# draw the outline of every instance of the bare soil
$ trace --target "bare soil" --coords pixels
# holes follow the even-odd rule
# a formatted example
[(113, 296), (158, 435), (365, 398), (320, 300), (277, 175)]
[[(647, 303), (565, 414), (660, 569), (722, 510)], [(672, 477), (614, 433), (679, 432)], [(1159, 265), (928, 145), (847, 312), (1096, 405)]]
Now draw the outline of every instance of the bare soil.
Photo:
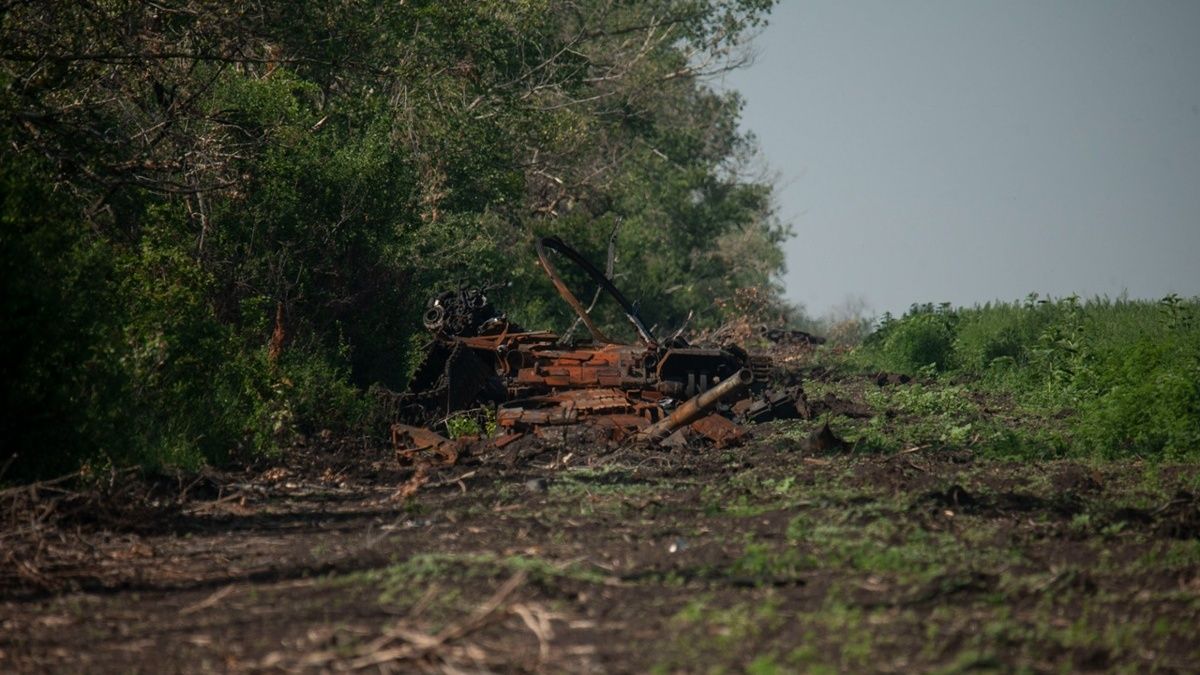
[[(1136, 462), (1004, 461), (971, 447), (935, 446), (866, 454), (851, 444), (830, 453), (807, 450), (812, 423), (762, 424), (743, 447), (720, 450), (520, 444), (478, 455), (441, 471), (410, 501), (391, 499), (406, 476), (386, 452), (315, 443), (274, 465), (167, 479), (126, 478), (133, 487), (88, 501), (48, 486), (12, 502), (0, 549), (0, 672), (647, 672), (1075, 671), (1194, 672), (1200, 660), (1200, 501), (1200, 467)], [(878, 386), (866, 377), (846, 391)]]

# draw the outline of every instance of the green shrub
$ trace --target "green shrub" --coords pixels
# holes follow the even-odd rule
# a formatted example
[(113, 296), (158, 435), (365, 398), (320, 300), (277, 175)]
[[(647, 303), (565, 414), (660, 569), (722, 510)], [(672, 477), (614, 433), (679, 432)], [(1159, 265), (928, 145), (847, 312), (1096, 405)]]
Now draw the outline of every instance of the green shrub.
[(911, 374), (930, 367), (936, 370), (945, 370), (953, 363), (956, 315), (943, 308), (937, 311), (924, 307), (914, 307), (914, 310), (901, 319), (892, 323), (884, 328), (882, 339), (875, 341), (872, 345), (881, 366), (886, 369)]
[(957, 366), (966, 372), (984, 373), (995, 367), (1022, 366), (1028, 363), (1031, 352), (1050, 317), (1050, 312), (1043, 306), (996, 303), (969, 310), (959, 310), (960, 319), (956, 327), (955, 353)]
[(1151, 457), (1182, 458), (1200, 454), (1200, 332), (1176, 330), (1165, 336), (1143, 338), (1127, 348), (1109, 352), (1097, 368), (1097, 395), (1083, 403), (1078, 428), (1079, 436), (1091, 449), (1107, 456), (1138, 454)]
[(62, 474), (86, 466), (195, 467), (223, 462), (239, 449), (260, 452), (280, 447), (301, 434), (324, 428), (352, 429), (363, 415), (364, 399), (346, 378), (345, 355), (294, 345), (275, 365), (268, 361), (263, 341), (251, 349), (233, 326), (221, 321), (209, 299), (214, 281), (191, 253), (176, 243), (167, 224), (180, 218), (179, 209), (152, 204), (139, 216), (144, 230), (138, 247), (119, 246), (98, 237), (75, 221), (68, 204), (60, 211), (42, 183), (27, 179), (20, 164), (8, 163), (0, 235), (0, 281), (5, 289), (0, 310), (0, 343), (6, 356), (2, 391), (5, 410), (2, 432), (7, 481)]

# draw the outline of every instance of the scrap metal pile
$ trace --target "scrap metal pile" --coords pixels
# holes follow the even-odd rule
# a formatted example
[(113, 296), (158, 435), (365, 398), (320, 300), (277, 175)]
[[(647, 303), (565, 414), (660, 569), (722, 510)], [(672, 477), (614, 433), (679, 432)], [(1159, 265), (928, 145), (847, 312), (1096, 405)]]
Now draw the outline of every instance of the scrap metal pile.
[[(575, 437), (681, 445), (702, 438), (721, 447), (738, 442), (746, 431), (740, 422), (809, 416), (801, 388), (767, 392), (771, 369), (770, 359), (752, 356), (738, 346), (694, 346), (678, 335), (661, 340), (652, 334), (627, 298), (597, 268), (558, 238), (545, 238), (536, 243), (538, 259), (547, 275), (590, 333), (590, 339), (565, 344), (556, 333), (524, 329), (490, 304), (484, 290), (465, 290), (443, 293), (430, 301), (423, 323), (432, 335), (424, 360), (401, 399), (400, 423), (393, 426), (392, 437), (402, 458), (436, 455), (443, 464), (453, 463), (462, 447), (428, 429), (464, 410), (495, 409), (496, 436), (488, 441), (500, 447), (526, 436), (548, 439)], [(570, 261), (618, 304), (639, 338), (632, 344), (617, 342), (604, 333), (564, 282), (552, 260), (551, 251)]]

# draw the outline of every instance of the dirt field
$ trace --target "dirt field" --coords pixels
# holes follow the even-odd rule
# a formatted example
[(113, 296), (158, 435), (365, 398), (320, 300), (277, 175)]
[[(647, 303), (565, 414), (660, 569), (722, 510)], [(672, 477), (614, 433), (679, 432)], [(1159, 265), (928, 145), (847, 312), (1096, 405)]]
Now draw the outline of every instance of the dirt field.
[[(28, 503), (25, 530), (16, 519), (0, 545), (0, 671), (113, 672), (467, 671), (628, 672), (1196, 671), (1200, 658), (1200, 467), (1133, 462), (1000, 461), (965, 444), (927, 443), (884, 453), (813, 446), (811, 421), (760, 425), (744, 447), (722, 450), (529, 446), (497, 451), (441, 471), (410, 503), (389, 500), (405, 476), (386, 454), (310, 445), (277, 465), (145, 485), (137, 509), (113, 513), (86, 509), (49, 526)], [(872, 387), (906, 385), (851, 378), (826, 385), (865, 407)], [(830, 421), (844, 435), (871, 420), (848, 417)]]

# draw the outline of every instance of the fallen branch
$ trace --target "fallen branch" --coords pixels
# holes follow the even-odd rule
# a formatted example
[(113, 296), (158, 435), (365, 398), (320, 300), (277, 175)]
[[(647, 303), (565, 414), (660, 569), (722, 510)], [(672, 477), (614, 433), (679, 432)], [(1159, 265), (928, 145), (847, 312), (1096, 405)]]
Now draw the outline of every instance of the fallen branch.
[(236, 588), (232, 585), (228, 585), (218, 590), (202, 600), (179, 611), (179, 615), (185, 615), (197, 612), (211, 607), (215, 605), (231, 593)]

